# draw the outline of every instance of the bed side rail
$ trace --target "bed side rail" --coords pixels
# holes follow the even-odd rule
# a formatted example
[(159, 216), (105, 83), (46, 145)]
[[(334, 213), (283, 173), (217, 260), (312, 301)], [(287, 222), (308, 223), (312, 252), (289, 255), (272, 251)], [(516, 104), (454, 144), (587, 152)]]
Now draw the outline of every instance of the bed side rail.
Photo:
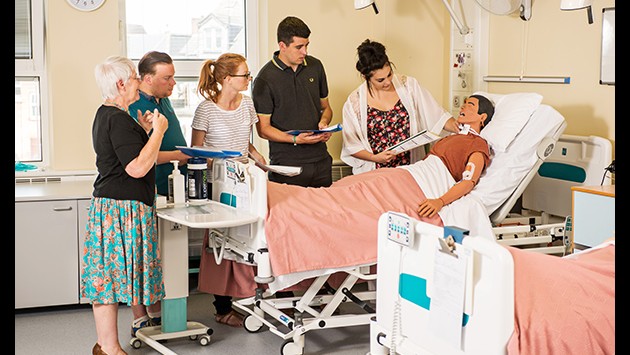
[(490, 215), (490, 221), (494, 226), (504, 220), (523, 193), (536, 174), (538, 173), (538, 170), (545, 160), (551, 155), (555, 148), (558, 140), (564, 131), (567, 125), (565, 120), (551, 135), (544, 138), (537, 147), (537, 156), (538, 158), (530, 171), (526, 174), (507, 200), (496, 210)]

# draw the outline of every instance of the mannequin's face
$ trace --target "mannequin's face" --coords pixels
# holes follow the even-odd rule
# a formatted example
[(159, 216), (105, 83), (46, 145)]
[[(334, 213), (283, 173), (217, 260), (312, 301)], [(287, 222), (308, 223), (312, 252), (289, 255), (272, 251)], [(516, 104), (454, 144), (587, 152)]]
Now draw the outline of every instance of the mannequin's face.
[(479, 104), (479, 100), (473, 97), (469, 97), (464, 100), (464, 104), (461, 106), (459, 116), (458, 114), (457, 122), (463, 124), (481, 123), (485, 120), (486, 114), (478, 114)]

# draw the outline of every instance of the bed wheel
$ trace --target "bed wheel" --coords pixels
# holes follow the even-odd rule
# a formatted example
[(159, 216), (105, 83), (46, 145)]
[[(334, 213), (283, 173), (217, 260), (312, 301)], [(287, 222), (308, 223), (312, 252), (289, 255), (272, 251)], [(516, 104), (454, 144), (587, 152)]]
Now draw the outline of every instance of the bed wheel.
[(282, 345), (280, 354), (283, 355), (302, 355), (303, 353), (302, 349), (301, 349), (296, 345), (292, 339), (287, 339)]
[(135, 349), (139, 349), (141, 347), (142, 343), (143, 342), (139, 339), (134, 337), (132, 337), (129, 344)]
[(211, 339), (210, 336), (206, 335), (202, 335), (199, 339), (199, 344), (202, 346), (207, 346), (210, 342)]
[(255, 317), (250, 314), (246, 315), (243, 322), (245, 330), (249, 332), (250, 333), (255, 333), (259, 331), (262, 327), (263, 323)]

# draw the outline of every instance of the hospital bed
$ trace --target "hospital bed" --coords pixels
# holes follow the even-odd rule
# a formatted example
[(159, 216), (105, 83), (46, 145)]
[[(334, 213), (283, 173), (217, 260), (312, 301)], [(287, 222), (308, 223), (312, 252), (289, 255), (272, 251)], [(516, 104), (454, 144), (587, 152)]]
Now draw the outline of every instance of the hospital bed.
[[(266, 286), (257, 289), (254, 296), (235, 301), (234, 305), (247, 314), (244, 322), (246, 331), (255, 332), (265, 327), (285, 340), (280, 351), (284, 354), (302, 354), (304, 349), (304, 334), (311, 330), (369, 324), (374, 312), (373, 305), (377, 292), (354, 287), (358, 281), (375, 280), (377, 222), (380, 214), (390, 209), (409, 214), (415, 213), (418, 196), (425, 195), (428, 199), (440, 196), (450, 185), (443, 171), (437, 171), (431, 166), (433, 159), (428, 159), (416, 164), (418, 172), (401, 176), (394, 185), (385, 176), (379, 185), (382, 191), (358, 190), (361, 196), (369, 193), (371, 202), (376, 201), (377, 207), (367, 212), (360, 209), (350, 196), (343, 195), (343, 185), (365, 178), (360, 175), (346, 177), (334, 183), (332, 188), (326, 189), (330, 200), (345, 200), (346, 208), (331, 215), (314, 213), (319, 196), (310, 195), (313, 189), (269, 183), (264, 172), (251, 161), (244, 163), (230, 159), (214, 159), (212, 199), (252, 212), (260, 218), (257, 222), (245, 226), (210, 230), (208, 234), (208, 252), (213, 253), (217, 262), (227, 259), (256, 266), (255, 282)], [(529, 173), (548, 157), (566, 125), (562, 116), (550, 106), (540, 104), (542, 96), (535, 94), (492, 95), (496, 106), (494, 119), (481, 133), (488, 132), (486, 139), (496, 143), (495, 157), (477, 186), (476, 191), (444, 207), (434, 219), (425, 221), (439, 226), (456, 224), (492, 241), (496, 240), (488, 215), (503, 205), (518, 188), (525, 185)], [(310, 286), (300, 297), (284, 298), (271, 297), (278, 291), (303, 283), (310, 282)], [(341, 303), (354, 302), (360, 311), (355, 314), (335, 314)], [(303, 241), (317, 237), (318, 245), (305, 247)], [(319, 294), (322, 287), (329, 290), (329, 294)], [(286, 309), (295, 310), (295, 317), (290, 314)], [(319, 261), (324, 254), (326, 262)]]
[[(370, 355), (399, 354), (437, 354), (441, 355), (458, 354), (615, 354), (615, 253), (614, 240), (602, 244), (597, 247), (564, 257), (546, 255), (492, 242), (483, 237), (466, 235), (456, 228), (434, 226), (398, 213), (389, 212), (383, 214), (379, 220), (377, 298), (377, 313), (370, 323)], [(452, 249), (444, 241), (449, 236), (454, 236), (456, 240)]]
[[(563, 118), (554, 108), (541, 103), (542, 97), (534, 93), (518, 93), (505, 95), (477, 92), (493, 100), (496, 104), (495, 118), (502, 120), (504, 116), (509, 116), (500, 130), (506, 136), (498, 138), (493, 130), (488, 140), (497, 152), (490, 164), (499, 169), (487, 169), (482, 182), (470, 193), (482, 200), (487, 209), (497, 241), (501, 244), (526, 248), (530, 251), (558, 255), (564, 255), (571, 252), (571, 218), (571, 186), (610, 185), (612, 180), (603, 178), (612, 158), (612, 148), (609, 140), (595, 136), (563, 135), (566, 125)], [(481, 136), (488, 134), (488, 129), (483, 129)], [(510, 139), (516, 130), (518, 134)]]

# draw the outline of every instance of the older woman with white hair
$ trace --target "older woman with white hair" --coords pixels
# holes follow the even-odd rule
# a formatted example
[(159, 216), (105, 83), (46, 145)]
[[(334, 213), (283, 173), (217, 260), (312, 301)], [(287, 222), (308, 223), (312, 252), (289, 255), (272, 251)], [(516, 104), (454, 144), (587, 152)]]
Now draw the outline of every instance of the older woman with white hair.
[(91, 301), (96, 326), (97, 341), (92, 350), (92, 354), (106, 354), (115, 355), (126, 354), (119, 343), (117, 322), (119, 301), (131, 306), (135, 321), (132, 327), (132, 333), (140, 327), (150, 325), (150, 320), (147, 315), (147, 307), (158, 307), (165, 294), (162, 277), (161, 261), (158, 245), (155, 176), (155, 164), (164, 133), (168, 127), (168, 120), (156, 111), (139, 116), (138, 122), (128, 114), (128, 106), (139, 98), (138, 87), (140, 83), (135, 66), (127, 57), (111, 56), (95, 67), (96, 81), (104, 101), (96, 112), (92, 128), (92, 138), (98, 172), (89, 209), (81, 276), (81, 294)]

